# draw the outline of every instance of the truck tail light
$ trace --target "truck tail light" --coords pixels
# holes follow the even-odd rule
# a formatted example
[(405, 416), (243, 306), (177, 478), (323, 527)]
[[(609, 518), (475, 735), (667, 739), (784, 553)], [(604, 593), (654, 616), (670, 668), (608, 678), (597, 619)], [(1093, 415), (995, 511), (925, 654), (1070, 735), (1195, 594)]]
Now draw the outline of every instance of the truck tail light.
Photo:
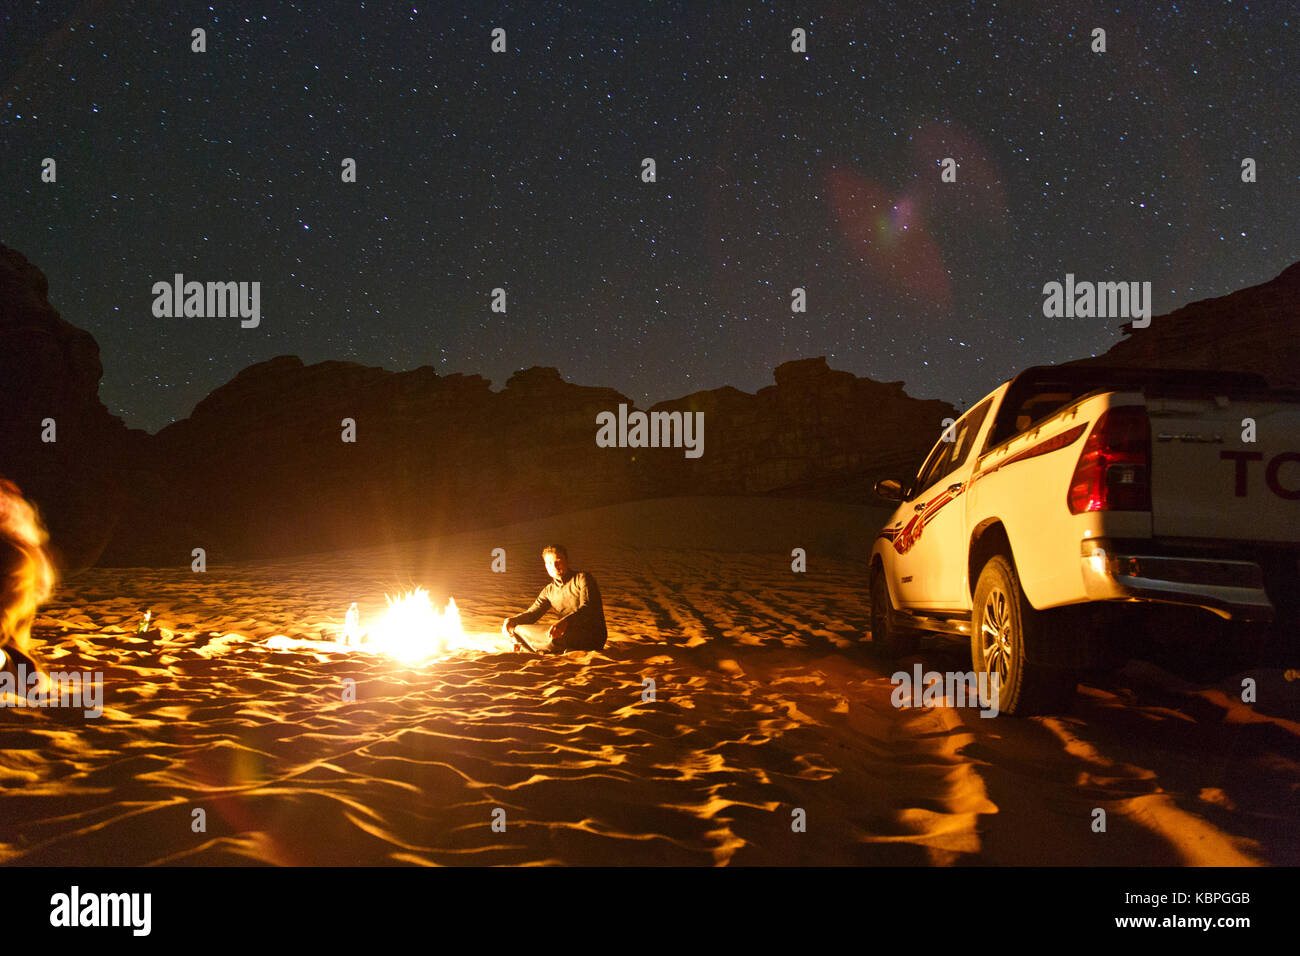
[(1149, 421), (1144, 407), (1138, 404), (1111, 407), (1101, 414), (1085, 443), (1071, 481), (1068, 496), (1069, 510), (1074, 514), (1093, 511), (1151, 511), (1151, 495), (1149, 470), (1151, 441)]

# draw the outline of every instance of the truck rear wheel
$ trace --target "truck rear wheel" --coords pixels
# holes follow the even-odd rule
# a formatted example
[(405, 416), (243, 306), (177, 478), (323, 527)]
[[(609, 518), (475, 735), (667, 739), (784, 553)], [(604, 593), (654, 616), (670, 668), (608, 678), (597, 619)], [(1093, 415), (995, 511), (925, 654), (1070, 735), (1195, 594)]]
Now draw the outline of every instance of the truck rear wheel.
[(1023, 715), (1068, 709), (1077, 685), (1075, 672), (1045, 665), (1045, 642), (1049, 640), (1044, 613), (1033, 608), (1025, 597), (1013, 564), (1006, 555), (997, 554), (984, 564), (975, 589), (971, 633), (971, 651), (973, 668), (977, 674), (987, 673), (998, 678), (998, 708), (1000, 712)]
[(883, 571), (874, 571), (871, 578), (871, 605), (872, 653), (883, 659), (892, 660), (915, 652), (919, 644), (920, 633), (914, 630), (900, 628), (891, 623), (893, 609)]

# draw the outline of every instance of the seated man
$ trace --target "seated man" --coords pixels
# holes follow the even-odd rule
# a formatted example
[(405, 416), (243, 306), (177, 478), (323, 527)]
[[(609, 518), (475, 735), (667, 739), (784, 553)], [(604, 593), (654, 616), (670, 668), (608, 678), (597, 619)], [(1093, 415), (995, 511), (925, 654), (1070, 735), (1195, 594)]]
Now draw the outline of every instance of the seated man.
[[(559, 544), (544, 548), (542, 553), (547, 571), (552, 579), (527, 610), (503, 621), (502, 633), (514, 640), (517, 647), (548, 653), (558, 653), (568, 650), (602, 650), (608, 637), (600, 594), (594, 577), (586, 572), (573, 570), (569, 567), (566, 549)], [(548, 627), (535, 623), (552, 609), (560, 619)]]

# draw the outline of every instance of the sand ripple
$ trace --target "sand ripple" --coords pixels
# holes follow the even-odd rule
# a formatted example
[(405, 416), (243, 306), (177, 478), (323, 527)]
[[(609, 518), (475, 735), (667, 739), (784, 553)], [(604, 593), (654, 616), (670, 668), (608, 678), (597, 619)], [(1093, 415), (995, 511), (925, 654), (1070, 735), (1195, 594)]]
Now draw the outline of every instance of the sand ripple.
[[(513, 653), (495, 631), (502, 615), (525, 606), (544, 582), (535, 553), (556, 528), (541, 522), (493, 533), (265, 565), (166, 569), (94, 570), (63, 584), (37, 625), (54, 667), (102, 672), (106, 712), (96, 719), (68, 710), (0, 710), (0, 861), (25, 864), (587, 864), (1300, 863), (1295, 821), (1300, 766), (1294, 685), (1264, 673), (1272, 704), (1245, 709), (1221, 688), (1185, 684), (1151, 666), (1135, 665), (1082, 693), (1071, 712), (1034, 720), (982, 720), (971, 711), (894, 709), (888, 677), (856, 642), (869, 622), (860, 555), (810, 552), (808, 574), (790, 572), (789, 541), (728, 551), (723, 537), (685, 547), (631, 546), (625, 536), (569, 538), (580, 562), (600, 576), (612, 638), (607, 650), (547, 659)], [(337, 646), (333, 640), (353, 599), (368, 619), (382, 608), (384, 594), (411, 583), (456, 599), (474, 646), (415, 665)], [(926, 650), (927, 667), (968, 669), (960, 651)], [(490, 549), (501, 545), (512, 556), (509, 574), (490, 572)], [(1097, 805), (1109, 809), (1109, 834), (1092, 834), (1088, 816)], [(154, 610), (155, 631), (133, 633), (144, 607)], [(659, 519), (623, 514), (620, 528)]]

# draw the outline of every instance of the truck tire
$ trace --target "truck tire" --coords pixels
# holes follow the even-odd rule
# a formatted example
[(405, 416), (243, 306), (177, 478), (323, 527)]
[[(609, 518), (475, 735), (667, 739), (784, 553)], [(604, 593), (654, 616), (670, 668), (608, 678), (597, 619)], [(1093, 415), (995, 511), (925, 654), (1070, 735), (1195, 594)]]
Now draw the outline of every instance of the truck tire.
[(910, 629), (900, 628), (891, 623), (893, 609), (883, 571), (873, 571), (871, 578), (871, 625), (872, 633), (871, 652), (883, 660), (893, 660), (915, 652), (919, 646), (920, 632)]
[(975, 590), (971, 632), (971, 656), (975, 674), (996, 673), (999, 677), (998, 710), (1008, 714), (1026, 715), (1069, 709), (1077, 684), (1075, 671), (1047, 666), (1044, 644), (1050, 637), (1045, 614), (1033, 608), (1025, 597), (1012, 561), (1006, 555), (998, 554), (989, 559), (981, 570)]

